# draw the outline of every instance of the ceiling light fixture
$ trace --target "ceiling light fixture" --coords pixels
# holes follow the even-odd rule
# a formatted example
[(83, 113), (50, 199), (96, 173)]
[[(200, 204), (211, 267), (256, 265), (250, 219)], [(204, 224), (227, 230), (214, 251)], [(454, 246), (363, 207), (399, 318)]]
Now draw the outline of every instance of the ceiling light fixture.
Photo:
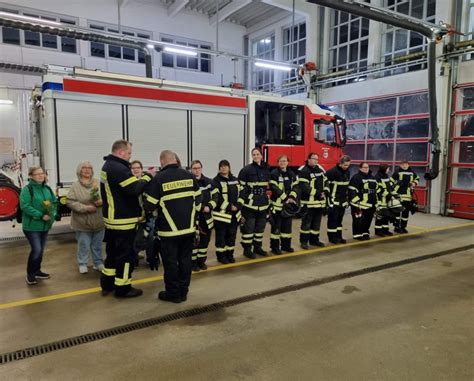
[(272, 69), (286, 71), (290, 71), (294, 68), (288, 66), (282, 65), (273, 64), (269, 63), (261, 62), (255, 62), (255, 66), (259, 67)]
[(13, 103), (13, 101), (9, 100), (4, 100), (0, 99), (0, 105), (12, 105)]
[(156, 47), (152, 44), (147, 44), (147, 46), (146, 44), (147, 48), (153, 49)]
[(36, 22), (40, 22), (43, 24), (48, 24), (52, 26), (59, 26), (63, 25), (59, 22), (42, 19), (33, 17), (20, 15), (16, 14), (12, 14), (7, 12), (1, 12), (0, 10), (0, 16), (5, 17), (14, 18), (12, 19), (17, 19), (20, 21), (26, 21), (34, 23)]
[(172, 53), (183, 54), (181, 55), (197, 56), (198, 53), (194, 51), (184, 49), (180, 49), (171, 47), (166, 47), (165, 46), (164, 51)]

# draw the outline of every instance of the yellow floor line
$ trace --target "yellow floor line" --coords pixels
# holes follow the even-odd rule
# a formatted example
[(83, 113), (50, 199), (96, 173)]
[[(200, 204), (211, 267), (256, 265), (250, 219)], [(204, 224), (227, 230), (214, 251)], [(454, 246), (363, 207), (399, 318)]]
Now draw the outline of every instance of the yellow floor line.
[(425, 230), (428, 228), (424, 227), (423, 227), (415, 225), (410, 224), (409, 223), (408, 228), (414, 228), (418, 230)]
[[(244, 266), (267, 261), (279, 260), (285, 258), (330, 251), (338, 249), (363, 245), (369, 243), (391, 240), (409, 236), (414, 236), (433, 232), (442, 231), (471, 226), (474, 226), (474, 221), (468, 223), (432, 228), (426, 228), (418, 227), (422, 230), (405, 234), (372, 239), (371, 241), (356, 241), (348, 243), (344, 245), (333, 245), (322, 248), (305, 250), (275, 256), (263, 257), (251, 260), (245, 260), (232, 264), (211, 266), (205, 271), (201, 271), (193, 274), (193, 276), (205, 274), (209, 272)], [(30, 299), (22, 300), (0, 304), (0, 309), (7, 309), (27, 305), (45, 302), (77, 296), (96, 293), (100, 292), (100, 287), (95, 287), (86, 289), (56, 294)], [(135, 285), (159, 281), (163, 280), (163, 276), (155, 276), (133, 281)]]

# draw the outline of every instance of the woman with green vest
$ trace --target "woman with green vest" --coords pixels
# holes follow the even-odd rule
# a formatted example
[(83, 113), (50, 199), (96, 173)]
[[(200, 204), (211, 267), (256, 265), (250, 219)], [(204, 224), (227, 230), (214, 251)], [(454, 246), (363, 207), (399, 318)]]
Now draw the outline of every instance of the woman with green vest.
[(22, 213), (22, 224), (24, 233), (31, 247), (27, 267), (26, 283), (29, 285), (34, 285), (38, 283), (37, 279), (49, 279), (50, 275), (41, 271), (41, 264), (45, 245), (48, 233), (54, 223), (57, 212), (57, 199), (52, 190), (46, 183), (44, 170), (40, 167), (31, 167), (29, 170), (29, 184), (23, 188), (20, 195), (20, 206)]

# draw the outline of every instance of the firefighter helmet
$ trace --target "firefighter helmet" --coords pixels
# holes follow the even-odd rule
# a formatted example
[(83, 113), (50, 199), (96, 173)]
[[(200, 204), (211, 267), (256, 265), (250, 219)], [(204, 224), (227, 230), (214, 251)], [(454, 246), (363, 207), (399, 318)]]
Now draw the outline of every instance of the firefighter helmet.
[(296, 216), (297, 214), (300, 210), (300, 208), (298, 204), (293, 202), (288, 202), (283, 205), (281, 216), (284, 218), (290, 218)]

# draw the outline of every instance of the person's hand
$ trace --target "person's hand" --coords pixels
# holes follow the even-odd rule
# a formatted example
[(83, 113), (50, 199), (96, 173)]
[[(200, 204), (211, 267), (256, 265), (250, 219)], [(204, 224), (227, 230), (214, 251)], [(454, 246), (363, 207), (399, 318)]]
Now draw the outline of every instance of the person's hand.
[(103, 202), (100, 198), (98, 201), (97, 199), (94, 203), (95, 206), (97, 207), (101, 207), (103, 204)]
[(238, 208), (234, 205), (231, 206), (231, 211), (234, 212), (238, 210)]
[(44, 216), (43, 214), (42, 220), (45, 221), (50, 221), (51, 217), (47, 214), (45, 214)]
[(200, 240), (200, 236), (199, 229), (196, 229), (194, 241), (194, 247), (197, 247), (199, 244)]
[(239, 220), (240, 225), (244, 225), (246, 221), (245, 217), (242, 216), (240, 219), (240, 222)]
[(91, 204), (92, 205), (87, 205), (86, 207), (86, 211), (89, 213), (95, 213), (97, 209), (95, 205)]
[(203, 208), (203, 212), (206, 213), (210, 213), (211, 209), (207, 206), (206, 206)]

